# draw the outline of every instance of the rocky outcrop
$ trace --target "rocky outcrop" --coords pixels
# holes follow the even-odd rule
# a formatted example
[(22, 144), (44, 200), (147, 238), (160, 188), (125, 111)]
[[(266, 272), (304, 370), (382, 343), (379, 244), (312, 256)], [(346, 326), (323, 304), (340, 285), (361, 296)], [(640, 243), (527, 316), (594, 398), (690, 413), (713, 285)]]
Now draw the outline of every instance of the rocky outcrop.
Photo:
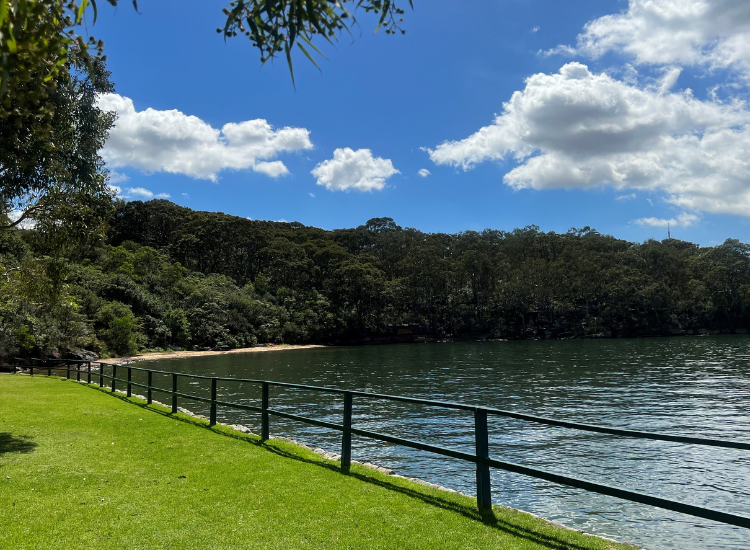
[(98, 361), (100, 357), (95, 352), (83, 349), (75, 349), (65, 353), (62, 358), (64, 359), (68, 359), (84, 361)]

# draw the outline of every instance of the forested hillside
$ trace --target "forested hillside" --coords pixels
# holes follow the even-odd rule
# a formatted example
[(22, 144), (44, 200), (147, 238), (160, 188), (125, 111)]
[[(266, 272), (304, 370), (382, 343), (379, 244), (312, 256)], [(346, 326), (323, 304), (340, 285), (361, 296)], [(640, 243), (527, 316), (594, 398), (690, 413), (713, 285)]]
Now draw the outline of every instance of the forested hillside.
[(453, 338), (540, 338), (665, 335), (711, 331), (744, 332), (750, 327), (750, 246), (733, 239), (711, 248), (673, 239), (633, 244), (586, 228), (561, 234), (541, 232), (535, 225), (517, 230), (429, 234), (396, 225), (390, 218), (376, 218), (357, 228), (327, 231), (298, 224), (257, 221), (217, 213), (195, 212), (163, 200), (119, 202), (104, 240), (57, 256), (34, 231), (13, 230), (0, 233), (0, 261), (6, 274), (0, 283), (0, 354), (35, 354), (84, 348), (103, 354), (132, 354), (139, 350), (170, 347), (231, 348), (266, 343), (351, 343)]

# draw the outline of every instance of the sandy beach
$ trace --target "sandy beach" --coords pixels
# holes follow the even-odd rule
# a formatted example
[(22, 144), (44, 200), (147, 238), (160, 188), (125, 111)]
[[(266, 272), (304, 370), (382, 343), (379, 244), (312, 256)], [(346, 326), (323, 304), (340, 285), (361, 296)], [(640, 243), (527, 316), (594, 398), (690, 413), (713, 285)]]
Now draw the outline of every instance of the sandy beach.
[(309, 349), (327, 347), (322, 345), (278, 345), (274, 346), (260, 346), (249, 348), (241, 348), (229, 350), (217, 351), (180, 351), (160, 352), (139, 354), (131, 357), (123, 357), (104, 359), (97, 362), (108, 363), (118, 363), (134, 361), (146, 361), (181, 358), (209, 356), (217, 355), (247, 353), (259, 353), (288, 350)]

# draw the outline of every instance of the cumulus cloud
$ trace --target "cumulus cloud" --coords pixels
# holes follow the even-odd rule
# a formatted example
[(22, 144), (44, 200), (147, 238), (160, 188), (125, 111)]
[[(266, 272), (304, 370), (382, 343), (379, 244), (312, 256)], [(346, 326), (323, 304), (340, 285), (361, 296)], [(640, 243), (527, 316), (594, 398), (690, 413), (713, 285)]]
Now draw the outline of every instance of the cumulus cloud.
[(741, 0), (629, 0), (627, 9), (621, 13), (604, 16), (588, 23), (577, 39), (576, 47), (560, 46), (547, 53), (578, 53), (597, 58), (610, 50), (632, 55), (637, 63), (656, 65), (677, 64), (687, 66), (702, 66), (710, 68), (736, 68), (750, 79), (750, 2)]
[(102, 109), (117, 112), (118, 118), (104, 149), (103, 155), (109, 167), (133, 167), (148, 173), (163, 172), (182, 174), (195, 178), (217, 181), (219, 172), (228, 169), (249, 169), (274, 177), (286, 175), (289, 171), (282, 161), (272, 159), (281, 153), (313, 148), (307, 129), (289, 127), (274, 129), (266, 120), (260, 119), (225, 124), (221, 129), (216, 129), (196, 116), (187, 115), (177, 110), (162, 111), (149, 108), (142, 111), (136, 111), (132, 100), (117, 94), (105, 94), (99, 97), (99, 104)]
[(422, 177), (427, 177), (431, 174), (430, 171), (424, 168), (418, 171), (418, 175)]
[(370, 149), (360, 149), (355, 151), (350, 148), (339, 148), (334, 151), (333, 158), (320, 163), (310, 172), (317, 178), (317, 184), (325, 187), (331, 191), (348, 191), (352, 189), (363, 191), (382, 190), (385, 186), (388, 178), (400, 172), (394, 168), (391, 160), (378, 157), (374, 157)]
[(697, 100), (689, 93), (667, 93), (660, 84), (644, 88), (615, 79), (608, 75), (591, 73), (587, 66), (576, 62), (565, 64), (557, 74), (537, 74), (527, 78), (525, 90), (515, 92), (491, 125), (460, 141), (450, 141), (428, 150), (432, 162), (470, 169), (479, 162), (513, 159), (518, 165), (504, 176), (504, 182), (515, 189), (580, 188), (611, 185), (618, 189), (631, 188), (662, 190), (668, 194), (668, 201), (685, 209), (750, 215), (750, 114), (742, 102), (723, 103)]
[(653, 217), (641, 218), (633, 221), (638, 225), (646, 227), (680, 227), (678, 226), (687, 227), (693, 225), (699, 221), (700, 217), (694, 214), (684, 212), (679, 214), (676, 218), (665, 219)]

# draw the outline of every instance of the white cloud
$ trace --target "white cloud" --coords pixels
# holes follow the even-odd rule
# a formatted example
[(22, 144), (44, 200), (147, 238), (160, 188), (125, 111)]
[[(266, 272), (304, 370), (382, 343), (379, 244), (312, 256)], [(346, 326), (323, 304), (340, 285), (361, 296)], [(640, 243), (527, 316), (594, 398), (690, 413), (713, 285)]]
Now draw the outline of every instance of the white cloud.
[(282, 161), (273, 161), (269, 162), (259, 162), (254, 165), (253, 170), (257, 172), (263, 173), (271, 177), (277, 178), (278, 177), (289, 174), (289, 171)]
[(114, 185), (108, 185), (109, 190), (114, 193), (116, 197), (123, 199), (139, 200), (162, 199), (170, 198), (169, 193), (162, 193), (156, 194), (149, 190), (142, 187), (132, 187), (125, 190), (118, 186)]
[(676, 218), (664, 219), (653, 217), (641, 218), (633, 221), (640, 226), (655, 227), (688, 227), (696, 223), (701, 219), (698, 215), (682, 212)]
[(462, 140), (446, 142), (428, 151), (433, 162), (469, 169), (483, 161), (514, 159), (519, 164), (504, 176), (504, 182), (515, 189), (582, 188), (610, 185), (618, 189), (633, 188), (660, 190), (668, 193), (668, 201), (685, 209), (750, 215), (750, 113), (742, 102), (723, 103), (697, 100), (689, 93), (666, 93), (663, 81), (645, 88), (617, 80), (605, 74), (593, 74), (581, 63), (567, 63), (555, 74), (537, 74), (527, 78), (525, 90), (515, 92), (491, 125)]
[(615, 200), (619, 201), (623, 201), (632, 200), (636, 198), (636, 193), (631, 193), (629, 194), (619, 195), (615, 197)]
[(143, 111), (136, 111), (131, 99), (115, 94), (105, 94), (99, 97), (99, 105), (103, 109), (117, 112), (118, 118), (102, 153), (108, 166), (115, 168), (126, 167), (136, 168), (148, 173), (163, 172), (182, 174), (195, 178), (217, 181), (219, 172), (228, 169), (250, 169), (276, 178), (289, 173), (285, 165), (279, 160), (268, 161), (283, 152), (297, 151), (312, 148), (308, 129), (287, 127), (275, 130), (266, 120), (258, 119), (226, 124), (219, 130), (197, 117), (187, 115), (177, 110), (161, 111), (149, 108)]
[(540, 27), (538, 26), (534, 26), (531, 30), (532, 33), (535, 33), (539, 31), (540, 29)]
[(425, 178), (432, 174), (430, 172), (430, 171), (424, 168), (418, 171), (418, 175)]
[(117, 172), (113, 170), (109, 172), (109, 183), (114, 184), (123, 183), (129, 181), (130, 177), (125, 174)]
[(310, 191), (309, 195), (311, 198), (315, 198), (315, 194), (311, 192)]
[(400, 172), (394, 167), (390, 159), (385, 159), (378, 157), (373, 157), (371, 150), (367, 149), (360, 149), (355, 151), (350, 148), (340, 148), (335, 150), (333, 158), (318, 164), (310, 173), (317, 178), (317, 184), (324, 186), (331, 191), (348, 191), (352, 189), (363, 191), (381, 190), (385, 187), (386, 179)]
[(190, 195), (187, 193), (184, 192), (180, 194), (184, 197), (189, 198), (190, 198)]
[(632, 55), (638, 64), (664, 65), (675, 64), (713, 68), (735, 68), (750, 78), (750, 3), (745, 0), (629, 0), (627, 11), (618, 14), (608, 15), (589, 22), (577, 39), (576, 48), (561, 45), (548, 53), (578, 53), (597, 58), (610, 50)]

